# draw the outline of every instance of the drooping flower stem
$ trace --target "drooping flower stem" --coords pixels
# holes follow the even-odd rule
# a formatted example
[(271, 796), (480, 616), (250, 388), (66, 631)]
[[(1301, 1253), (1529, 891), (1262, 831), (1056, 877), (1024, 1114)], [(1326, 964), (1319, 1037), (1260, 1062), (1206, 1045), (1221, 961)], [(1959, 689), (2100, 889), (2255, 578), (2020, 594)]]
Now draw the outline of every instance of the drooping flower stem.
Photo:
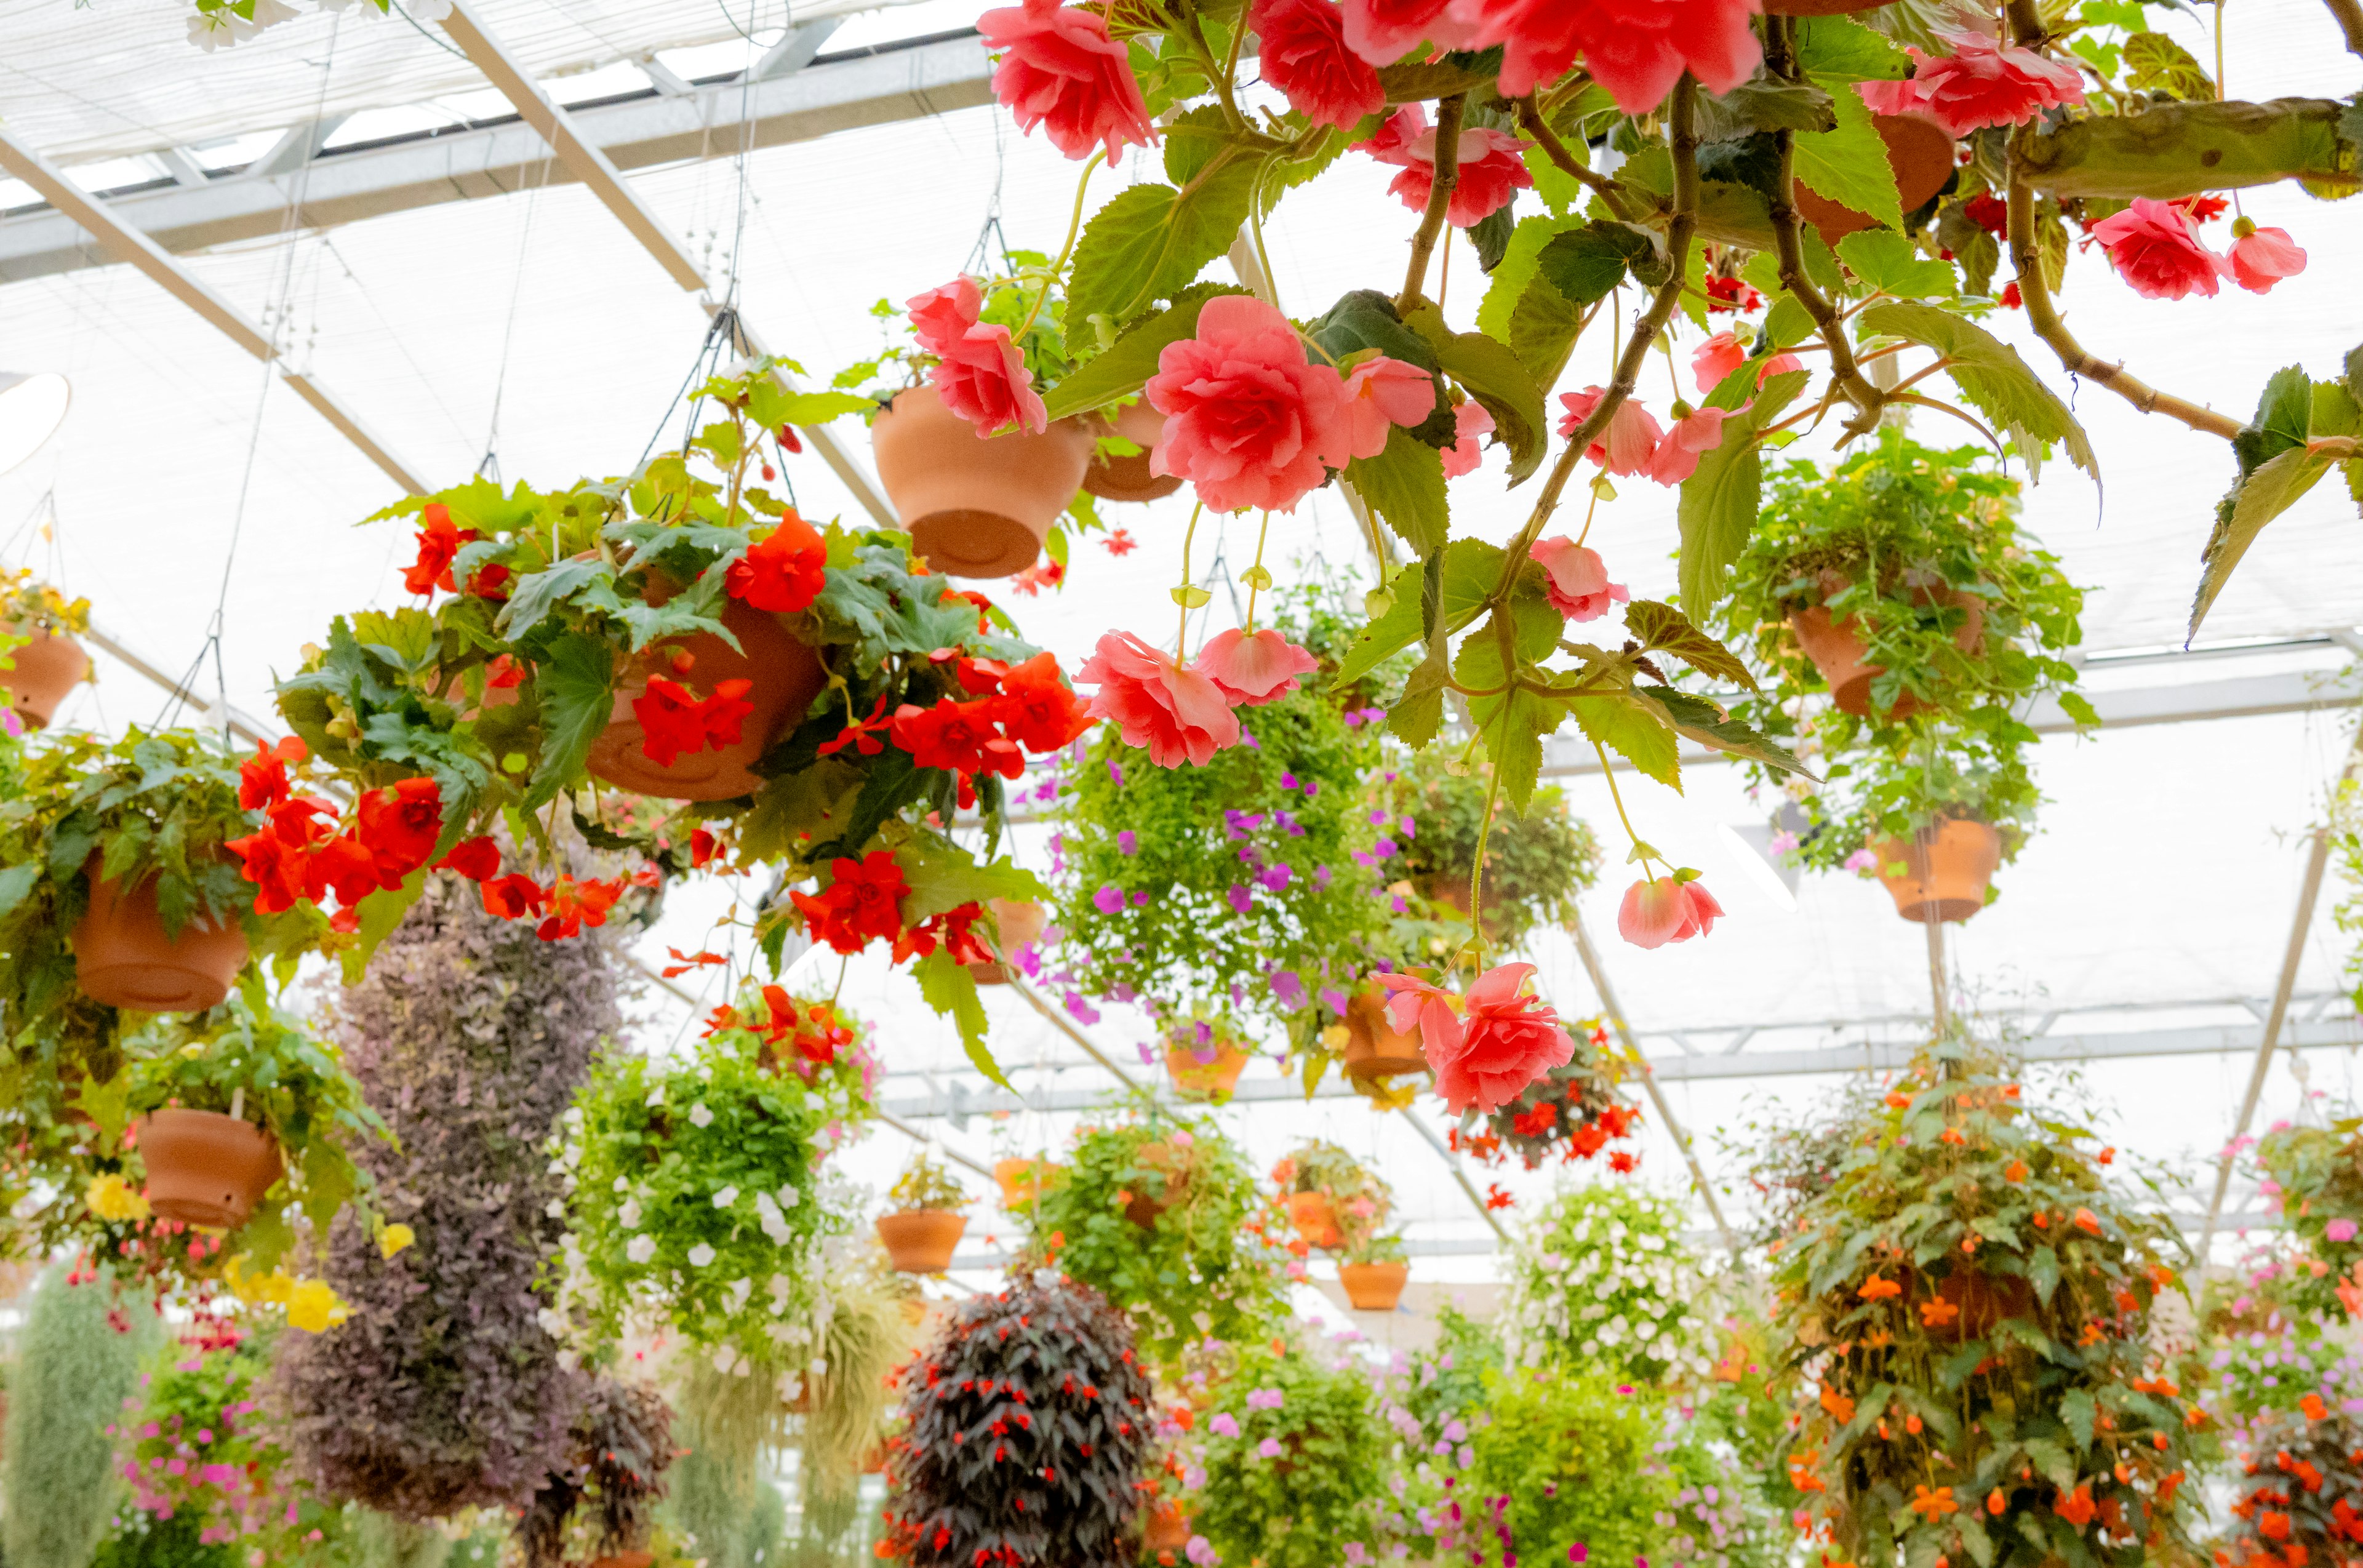
[(1012, 335), (1012, 340), (1022, 348), (1025, 338), (1038, 318), (1073, 252), (1080, 233), (1086, 196), (1092, 176), (1104, 160), (1104, 151), (1094, 151), (1083, 165), (1080, 178), (1069, 231), (1061, 250), (1044, 278), (1041, 287), (1022, 324)]
[(1397, 314), (1406, 313), (1421, 297), (1428, 265), (1446, 222), (1450, 200), (1459, 182), (1459, 142), (1465, 109), (1465, 95), (1455, 95), (1438, 101), (1434, 168), (1428, 204), (1414, 239), (1404, 286), (1397, 301)]
[(1619, 219), (1631, 220), (1642, 215), (1620, 183), (1593, 170), (1575, 157), (1561, 139), (1553, 131), (1531, 95), (1517, 102), (1519, 124), (1560, 170), (1591, 189)]
[(1191, 551), (1196, 528), (1204, 506), (1202, 501), (1194, 506), (1185, 532), (1182, 577), (1181, 584), (1172, 591), (1175, 601), (1180, 607), (1179, 626), (1174, 659), (1178, 665), (1186, 656), (1187, 619), (1192, 605), (1193, 584), (1190, 569)]
[(1631, 823), (1615, 781), (1614, 769), (1603, 747), (1595, 740), (1595, 750), (1601, 762), (1603, 777), (1607, 783), (1620, 822), (1636, 850), (1640, 851), (1640, 863), (1646, 876), (1652, 857)]
[(1266, 510), (1261, 513), (1254, 563), (1245, 575), (1250, 590), (1246, 628), (1250, 637), (1255, 633), (1258, 595), (1261, 588), (1269, 584), (1271, 577), (1262, 563), (1269, 526), (1270, 511)]
[[(1497, 765), (1492, 772), (1486, 801), (1473, 854), (1469, 902), (1471, 929), (1470, 946), (1477, 951), (1478, 966), (1481, 971), (1485, 942), (1482, 911), (1483, 875), (1489, 840), (1497, 811), (1501, 783), (1501, 769)], [(1514, 704), (1504, 700), (1501, 711), (1505, 732)]]

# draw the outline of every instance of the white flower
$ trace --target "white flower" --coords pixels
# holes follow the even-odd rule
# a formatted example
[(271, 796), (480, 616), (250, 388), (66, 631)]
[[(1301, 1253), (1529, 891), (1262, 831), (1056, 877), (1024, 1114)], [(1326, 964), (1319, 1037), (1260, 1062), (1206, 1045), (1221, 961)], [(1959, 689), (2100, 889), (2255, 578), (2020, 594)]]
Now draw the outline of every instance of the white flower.
[(758, 1193), (755, 1202), (760, 1227), (775, 1246), (784, 1247), (790, 1244), (794, 1235), (778, 1207), (769, 1194)]
[(664, 1103), (664, 1087), (661, 1083), (651, 1088), (644, 1103), (647, 1106), (659, 1106)]
[(635, 1229), (639, 1226), (642, 1217), (642, 1211), (638, 1198), (627, 1200), (618, 1212), (618, 1220), (626, 1229)]
[(710, 1264), (716, 1255), (715, 1250), (710, 1244), (700, 1242), (692, 1247), (687, 1253), (687, 1260), (693, 1267), (702, 1268)]
[(800, 1192), (793, 1184), (783, 1184), (777, 1193), (777, 1196), (780, 1207), (783, 1208), (793, 1207), (800, 1200)]
[(635, 1264), (646, 1264), (652, 1259), (657, 1249), (657, 1241), (652, 1236), (643, 1235), (634, 1238), (627, 1245), (626, 1251), (627, 1259)]
[(619, 1195), (625, 1193), (628, 1190), (629, 1184), (627, 1178), (620, 1174), (614, 1180), (613, 1190)]
[(715, 1119), (712, 1112), (702, 1101), (693, 1106), (689, 1113), (689, 1119), (694, 1127), (703, 1129), (711, 1125)]
[(718, 1209), (727, 1209), (735, 1204), (739, 1195), (739, 1189), (735, 1184), (728, 1185), (713, 1195), (712, 1203)]
[(716, 1348), (713, 1356), (713, 1363), (716, 1371), (729, 1375), (734, 1370), (734, 1364), (738, 1357), (735, 1346), (726, 1344)]
[(726, 1292), (729, 1310), (734, 1313), (743, 1307), (750, 1295), (753, 1285), (751, 1278), (743, 1276), (730, 1284)]
[(545, 1212), (547, 1217), (555, 1219), (563, 1219), (565, 1212), (565, 1207), (562, 1199), (554, 1198), (546, 1206)]

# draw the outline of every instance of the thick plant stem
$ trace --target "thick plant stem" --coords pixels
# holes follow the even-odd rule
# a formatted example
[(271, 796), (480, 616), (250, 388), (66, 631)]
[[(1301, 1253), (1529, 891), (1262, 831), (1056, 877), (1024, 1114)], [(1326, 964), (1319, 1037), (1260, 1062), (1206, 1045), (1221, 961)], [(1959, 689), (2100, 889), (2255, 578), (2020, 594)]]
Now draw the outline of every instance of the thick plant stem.
[(1458, 146), (1465, 108), (1465, 95), (1457, 95), (1439, 100), (1436, 130), (1436, 157), (1430, 197), (1414, 242), (1404, 286), (1397, 303), (1398, 315), (1408, 311), (1421, 297), (1429, 261), (1446, 223), (1449, 203), (1459, 180)]
[[(1926, 940), (1932, 994), (1932, 1005), (1935, 1034), (1940, 1039), (1949, 1032), (1949, 983), (1945, 947), (1944, 924), (1937, 913), (1931, 877), (1928, 902), (1923, 912), (1923, 923)], [(1924, 867), (1931, 855), (1933, 835), (1924, 831), (1920, 836)]]
[[(1774, 195), (1770, 208), (1781, 281), (1816, 323), (1830, 358), (1834, 383), (1861, 413), (1846, 427), (1852, 435), (1867, 434), (1875, 425), (1887, 395), (1864, 378), (1837, 311), (1805, 274), (1802, 239), (1803, 217), (1794, 201), (1793, 130), (1782, 129), (1774, 133), (1779, 162)], [(1767, 62), (1773, 73), (1785, 79), (1794, 79), (1792, 23), (1777, 17), (1767, 22), (1771, 46)]]
[(2363, 58), (2363, 4), (2356, 0), (2324, 0), (2340, 28), (2348, 51)]
[(2238, 420), (2152, 387), (2127, 373), (2122, 365), (2099, 361), (2080, 346), (2060, 319), (2045, 278), (2034, 228), (2033, 192), (2018, 177), (2014, 150), (2008, 195), (2008, 235), (2015, 280), (2031, 326), (2069, 373), (2102, 385), (2122, 396), (2144, 412), (2166, 415), (2197, 430), (2230, 440), (2243, 428)]
[(1620, 185), (1582, 163), (1550, 128), (1531, 95), (1517, 102), (1519, 123), (1557, 167), (1588, 187), (1622, 219), (1636, 216), (1631, 204)]

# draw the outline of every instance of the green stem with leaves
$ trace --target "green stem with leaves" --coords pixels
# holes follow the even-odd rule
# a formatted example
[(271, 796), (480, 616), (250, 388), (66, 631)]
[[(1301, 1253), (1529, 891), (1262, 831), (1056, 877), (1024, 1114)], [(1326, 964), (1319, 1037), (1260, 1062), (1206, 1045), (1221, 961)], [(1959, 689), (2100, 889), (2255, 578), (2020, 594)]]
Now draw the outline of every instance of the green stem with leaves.
[(1089, 184), (1093, 174), (1104, 159), (1104, 150), (1095, 150), (1084, 163), (1080, 178), (1069, 231), (1061, 250), (1044, 279), (1042, 286), (1022, 324), (1012, 336), (1012, 341), (1021, 344), (1043, 311), (1072, 253), (1079, 237)]

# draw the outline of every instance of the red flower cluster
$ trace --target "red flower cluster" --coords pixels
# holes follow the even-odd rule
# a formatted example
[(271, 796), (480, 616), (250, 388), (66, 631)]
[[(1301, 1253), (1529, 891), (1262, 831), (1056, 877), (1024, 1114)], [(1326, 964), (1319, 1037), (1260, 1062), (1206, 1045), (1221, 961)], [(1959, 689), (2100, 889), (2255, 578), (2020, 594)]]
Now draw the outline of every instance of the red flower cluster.
[(963, 807), (974, 804), (972, 776), (983, 773), (1014, 779), (1022, 775), (1024, 751), (1048, 752), (1066, 746), (1090, 727), (1090, 717), (1061, 675), (1054, 656), (1046, 651), (1015, 666), (996, 660), (958, 658), (954, 672), (961, 687), (974, 695), (964, 701), (942, 696), (929, 708), (904, 703), (888, 717), (882, 695), (868, 719), (851, 725), (817, 749), (828, 756), (853, 745), (863, 757), (882, 754), (888, 740), (911, 755), (917, 766), (956, 773), (959, 779), (959, 801)]
[(1710, 300), (1706, 307), (1709, 313), (1751, 313), (1762, 307), (1763, 297), (1742, 278), (1709, 276), (1704, 285)]
[[(414, 778), (360, 796), (349, 825), (338, 828), (337, 811), (327, 800), (294, 794), (285, 768), (307, 755), (302, 740), (290, 739), (272, 746), (258, 740), (256, 754), (241, 765), (240, 801), (246, 809), (262, 812), (265, 820), (258, 830), (224, 846), (241, 859), (244, 879), (257, 887), (256, 910), (263, 915), (283, 912), (301, 900), (322, 904), (331, 893), (343, 906), (330, 918), (333, 929), (349, 932), (358, 928), (358, 903), (372, 892), (399, 888), (408, 874), (427, 863), (444, 828), (438, 784), (431, 778)], [(461, 842), (439, 864), (480, 882), (498, 872), (498, 851), (492, 839), (480, 837)]]
[(821, 999), (805, 1004), (800, 1016), (795, 1001), (781, 985), (771, 984), (762, 987), (763, 1017), (744, 1016), (733, 1006), (714, 1008), (703, 1032), (709, 1037), (723, 1029), (743, 1029), (762, 1039), (768, 1054), (777, 1054), (782, 1046), (814, 1067), (835, 1064), (838, 1050), (852, 1044), (855, 1037), (829, 1002)]
[[(430, 503), (422, 510), (422, 526), (417, 536), (417, 554), (414, 563), (403, 572), (406, 591), (424, 597), (438, 590), (459, 592), (453, 574), (453, 562), (461, 546), (482, 537), (478, 530), (458, 528), (444, 503)], [(493, 564), (479, 568), (470, 578), (466, 590), (469, 595), (494, 600), (505, 599), (510, 570), (505, 565)]]
[(982, 915), (982, 906), (972, 901), (914, 925), (905, 925), (900, 905), (910, 887), (891, 851), (872, 851), (860, 861), (843, 857), (832, 861), (830, 884), (817, 895), (792, 892), (789, 898), (804, 917), (811, 940), (848, 956), (861, 951), (874, 940), (890, 940), (896, 963), (945, 948), (962, 964), (992, 962), (993, 955), (972, 929)]
[(711, 695), (700, 700), (691, 689), (665, 676), (651, 676), (642, 695), (632, 701), (632, 712), (643, 729), (642, 751), (658, 766), (670, 766), (682, 754), (738, 744), (741, 738), (744, 721), (754, 706), (747, 695), (752, 690), (752, 680), (738, 678), (717, 682)]
[(785, 615), (807, 609), (826, 586), (826, 545), (821, 535), (792, 508), (784, 511), (779, 525), (730, 565), (725, 581), (728, 594), (758, 609)]

